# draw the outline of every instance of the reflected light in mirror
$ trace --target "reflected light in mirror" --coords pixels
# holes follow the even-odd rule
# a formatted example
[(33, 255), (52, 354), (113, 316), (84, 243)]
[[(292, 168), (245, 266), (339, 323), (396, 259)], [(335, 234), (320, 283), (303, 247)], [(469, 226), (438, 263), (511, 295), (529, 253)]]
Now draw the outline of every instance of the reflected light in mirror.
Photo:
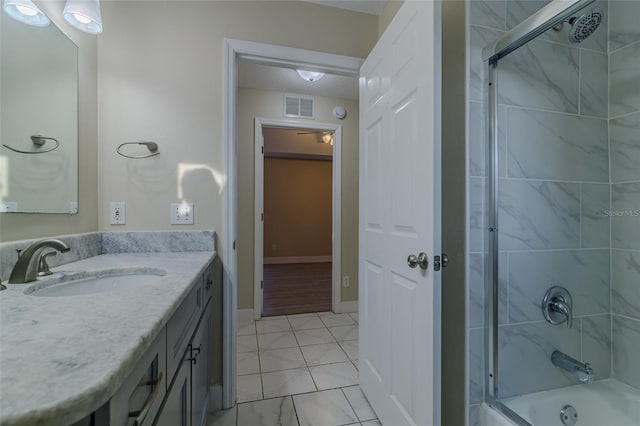
[(4, 0), (3, 8), (7, 15), (16, 20), (29, 25), (43, 27), (50, 24), (50, 19), (30, 0)]
[(63, 13), (65, 20), (79, 30), (92, 34), (100, 34), (103, 30), (101, 16), (100, 5), (99, 0), (67, 0)]

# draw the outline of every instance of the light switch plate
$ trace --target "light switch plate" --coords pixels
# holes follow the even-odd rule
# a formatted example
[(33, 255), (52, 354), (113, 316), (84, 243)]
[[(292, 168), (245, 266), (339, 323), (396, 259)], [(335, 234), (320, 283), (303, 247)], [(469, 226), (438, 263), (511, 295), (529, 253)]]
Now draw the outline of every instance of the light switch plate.
[(194, 224), (194, 207), (192, 203), (171, 203), (170, 208), (170, 225), (185, 225)]
[(126, 209), (125, 202), (110, 202), (110, 225), (124, 225), (126, 222)]

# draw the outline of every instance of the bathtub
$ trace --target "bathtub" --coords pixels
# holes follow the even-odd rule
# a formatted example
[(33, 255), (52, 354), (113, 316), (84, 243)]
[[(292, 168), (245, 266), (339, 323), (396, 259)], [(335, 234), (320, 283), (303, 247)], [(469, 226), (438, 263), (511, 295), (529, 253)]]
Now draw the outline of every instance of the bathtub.
[[(640, 391), (614, 379), (606, 379), (587, 385), (578, 385), (549, 391), (545, 391), (521, 396), (501, 401), (505, 405), (517, 413), (530, 424), (536, 426), (563, 426), (560, 416), (561, 409), (566, 405), (571, 405), (576, 409), (578, 418), (575, 426), (640, 426)], [(482, 426), (507, 425), (512, 425), (516, 424), (497, 411), (484, 404), (479, 412)]]

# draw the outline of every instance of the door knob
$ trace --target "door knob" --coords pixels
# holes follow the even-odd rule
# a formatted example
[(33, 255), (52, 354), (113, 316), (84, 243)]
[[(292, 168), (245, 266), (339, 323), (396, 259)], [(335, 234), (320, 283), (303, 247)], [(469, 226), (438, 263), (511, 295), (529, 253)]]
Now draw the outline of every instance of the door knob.
[(420, 252), (417, 256), (413, 255), (413, 254), (408, 256), (407, 261), (408, 266), (413, 269), (417, 267), (418, 265), (421, 269), (426, 270), (428, 267), (429, 263), (427, 254), (423, 252)]

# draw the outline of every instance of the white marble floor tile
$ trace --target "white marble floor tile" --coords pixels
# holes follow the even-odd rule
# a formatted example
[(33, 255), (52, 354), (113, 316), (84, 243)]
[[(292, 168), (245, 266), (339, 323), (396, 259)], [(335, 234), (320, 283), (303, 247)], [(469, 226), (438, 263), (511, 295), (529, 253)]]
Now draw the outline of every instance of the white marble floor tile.
[(336, 343), (329, 343), (327, 344), (323, 344), (307, 346), (302, 346), (301, 349), (308, 366), (313, 366), (333, 363), (350, 361), (340, 346)]
[(295, 395), (293, 399), (301, 426), (335, 426), (349, 424), (357, 422), (357, 418), (343, 393), (339, 389), (320, 392), (316, 392), (302, 395)]
[(300, 346), (301, 346), (330, 343), (335, 342), (334, 338), (327, 328), (317, 329), (301, 330), (295, 331), (295, 335), (297, 339)]
[(329, 364), (311, 367), (309, 369), (315, 383), (319, 390), (336, 388), (354, 385), (358, 384), (358, 371), (351, 362), (343, 362), (341, 363)]
[(259, 358), (258, 352), (245, 352), (237, 354), (237, 375), (241, 375), (256, 374), (260, 373), (260, 369)]
[(281, 349), (267, 350), (260, 352), (260, 364), (261, 372), (268, 372), (289, 369), (306, 367), (305, 360), (299, 347), (295, 347), (291, 348), (285, 348)]
[(377, 415), (373, 410), (365, 396), (359, 386), (354, 386), (348, 387), (342, 389), (349, 402), (351, 406), (354, 410), (357, 416), (360, 421), (364, 421), (377, 419)]
[(330, 313), (328, 314), (320, 314), (320, 317), (326, 326), (329, 327), (341, 326), (354, 325), (356, 324), (354, 320), (347, 314), (338, 314)]
[(237, 376), (237, 403), (243, 402), (259, 400), (263, 398), (261, 378), (260, 374), (255, 374), (251, 375)]
[(356, 313), (349, 313), (349, 315), (357, 324), (359, 321), (359, 315), (356, 311)]
[(347, 355), (351, 361), (357, 362), (359, 355), (359, 340), (354, 340), (350, 341), (344, 341), (338, 342)]
[(292, 399), (289, 395), (288, 397), (276, 398), (240, 404), (238, 405), (237, 422), (238, 425), (254, 426), (299, 426)]
[(234, 405), (234, 407), (226, 410), (221, 410), (210, 413), (208, 417), (207, 426), (236, 426), (237, 424), (236, 417), (237, 413), (237, 409)]
[(237, 335), (239, 336), (252, 335), (256, 335), (256, 331), (255, 324), (253, 323), (241, 327), (239, 327), (237, 331)]
[(250, 335), (246, 336), (237, 336), (237, 353), (244, 352), (254, 352), (258, 350), (257, 341), (255, 335)]
[(358, 340), (359, 338), (359, 330), (357, 324), (352, 326), (346, 326), (330, 327), (329, 329), (331, 333), (336, 339), (337, 341), (341, 341)]
[(292, 331), (288, 320), (286, 319), (280, 319), (263, 321), (256, 321), (256, 329), (258, 334), (272, 333), (281, 332)]
[(289, 321), (293, 330), (316, 329), (325, 328), (325, 326), (318, 316), (304, 316), (306, 317), (289, 318)]
[(297, 347), (298, 345), (297, 341), (292, 332), (283, 332), (279, 333), (258, 334), (258, 345), (260, 350), (267, 350), (292, 347)]
[(269, 398), (316, 391), (317, 389), (307, 368), (302, 368), (298, 369), (294, 369), (271, 372), (262, 374), (264, 394), (264, 398)]

